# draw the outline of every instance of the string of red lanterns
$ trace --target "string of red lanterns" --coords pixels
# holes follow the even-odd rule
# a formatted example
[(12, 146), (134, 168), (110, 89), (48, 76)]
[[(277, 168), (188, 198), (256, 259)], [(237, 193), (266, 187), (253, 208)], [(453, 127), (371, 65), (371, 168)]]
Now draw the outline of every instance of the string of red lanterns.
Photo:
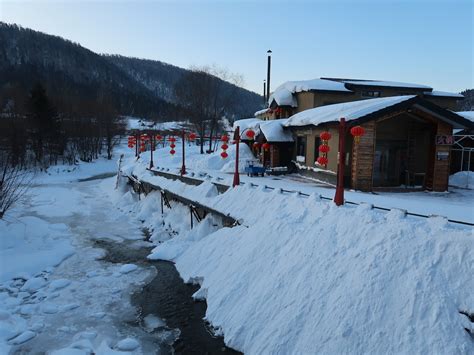
[(228, 153), (226, 151), (228, 148), (229, 136), (225, 134), (221, 136), (221, 141), (224, 143), (221, 145), (221, 149), (223, 150), (220, 155), (221, 155), (222, 158), (225, 159), (228, 157)]
[(317, 163), (325, 168), (327, 167), (329, 161), (328, 160), (328, 153), (330, 150), (330, 146), (329, 148), (328, 142), (331, 138), (332, 137), (330, 132), (326, 131), (325, 131), (320, 134), (320, 136), (322, 143), (318, 149), (321, 154), (322, 152), (322, 155), (318, 157), (317, 162)]
[(171, 147), (170, 154), (173, 155), (177, 152), (173, 149), (176, 147), (175, 142), (176, 142), (176, 138), (172, 136), (168, 140), (170, 143), (170, 149)]

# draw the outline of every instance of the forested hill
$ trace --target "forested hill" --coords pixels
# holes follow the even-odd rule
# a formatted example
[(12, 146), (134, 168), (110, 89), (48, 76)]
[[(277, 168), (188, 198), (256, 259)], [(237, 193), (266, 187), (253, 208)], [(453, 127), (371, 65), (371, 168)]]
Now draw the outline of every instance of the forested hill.
[(465, 97), (464, 100), (459, 101), (457, 107), (457, 111), (473, 111), (474, 109), (474, 89), (468, 89), (460, 93)]
[[(57, 36), (48, 35), (40, 32), (0, 22), (0, 76), (2, 80), (0, 84), (0, 106), (12, 101), (21, 102), (35, 83), (40, 82), (46, 87), (48, 93), (60, 108), (82, 107), (89, 102), (95, 102), (98, 98), (106, 96), (108, 101), (119, 114), (143, 116), (162, 120), (179, 118), (181, 105), (172, 97), (174, 83), (188, 70), (156, 61), (116, 56), (106, 56), (97, 54), (77, 44)], [(260, 96), (240, 87), (237, 92), (241, 105), (230, 113), (239, 117), (247, 115), (260, 108), (262, 100)], [(226, 86), (233, 85), (226, 82)], [(1, 106), (0, 111), (5, 109)]]

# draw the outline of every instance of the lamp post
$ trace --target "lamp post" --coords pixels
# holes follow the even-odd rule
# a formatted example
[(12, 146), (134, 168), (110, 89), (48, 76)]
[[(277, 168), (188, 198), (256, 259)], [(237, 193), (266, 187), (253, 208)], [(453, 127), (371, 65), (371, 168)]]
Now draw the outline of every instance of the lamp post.
[(233, 182), (233, 187), (240, 185), (239, 164), (239, 147), (241, 134), (243, 134), (246, 130), (247, 132), (247, 136), (252, 140), (255, 134), (255, 133), (251, 128), (247, 128), (240, 132), (240, 128), (238, 125), (234, 133), (234, 138), (236, 146), (236, 158), (234, 175)]
[(266, 83), (267, 87), (266, 98), (268, 101), (270, 94), (270, 80), (271, 62), (271, 57), (272, 51), (269, 49), (267, 52), (268, 56), (267, 59), (267, 81)]

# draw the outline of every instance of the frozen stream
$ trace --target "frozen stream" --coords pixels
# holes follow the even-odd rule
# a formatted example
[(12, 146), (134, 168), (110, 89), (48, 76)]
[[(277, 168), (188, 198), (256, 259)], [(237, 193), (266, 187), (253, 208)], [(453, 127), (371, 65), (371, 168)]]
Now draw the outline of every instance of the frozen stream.
[[(12, 354), (48, 353), (58, 350), (82, 350), (84, 354), (121, 354), (128, 350), (135, 354), (172, 353), (236, 353), (225, 347), (222, 337), (214, 337), (203, 319), (206, 308), (205, 302), (195, 302), (191, 297), (197, 286), (185, 285), (172, 263), (163, 261), (150, 261), (146, 259), (152, 245), (147, 242), (140, 223), (117, 210), (103, 186), (115, 186), (114, 178), (104, 179), (111, 175), (104, 174), (98, 177), (70, 183), (61, 183), (35, 186), (31, 191), (31, 196), (22, 216), (34, 216), (54, 225), (67, 227), (74, 253), (56, 268), (42, 272), (35, 277), (43, 277), (49, 285), (25, 297), (19, 311), (36, 334), (33, 338), (12, 347)], [(55, 279), (58, 285), (66, 285), (56, 290), (49, 290)], [(25, 280), (17, 280), (18, 285), (20, 289)]]

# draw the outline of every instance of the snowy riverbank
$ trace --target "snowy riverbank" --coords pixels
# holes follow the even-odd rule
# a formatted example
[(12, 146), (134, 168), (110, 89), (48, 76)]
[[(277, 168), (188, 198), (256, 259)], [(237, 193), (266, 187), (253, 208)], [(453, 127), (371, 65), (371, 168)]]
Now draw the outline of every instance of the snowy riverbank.
[[(249, 354), (274, 353), (468, 353), (474, 350), (472, 338), (464, 328), (473, 329), (473, 324), (458, 311), (474, 312), (474, 281), (472, 274), (474, 263), (474, 237), (472, 228), (455, 226), (442, 217), (423, 218), (405, 217), (402, 211), (395, 209), (387, 213), (372, 210), (369, 205), (336, 207), (332, 202), (321, 201), (315, 191), (309, 197), (245, 185), (220, 195), (208, 181), (197, 188), (152, 175), (138, 163), (124, 166), (140, 178), (200, 202), (242, 220), (243, 225), (232, 228), (218, 228), (209, 216), (195, 229), (189, 231), (189, 220), (182, 216), (188, 212), (183, 208), (168, 209), (163, 217), (159, 212), (159, 194), (153, 193), (130, 207), (151, 228), (171, 231), (169, 238), (155, 248), (150, 258), (173, 260), (185, 281), (200, 282), (201, 288), (196, 294), (197, 298), (205, 297), (208, 304), (206, 318), (223, 333), (228, 345)], [(128, 191), (122, 198), (130, 204)]]

